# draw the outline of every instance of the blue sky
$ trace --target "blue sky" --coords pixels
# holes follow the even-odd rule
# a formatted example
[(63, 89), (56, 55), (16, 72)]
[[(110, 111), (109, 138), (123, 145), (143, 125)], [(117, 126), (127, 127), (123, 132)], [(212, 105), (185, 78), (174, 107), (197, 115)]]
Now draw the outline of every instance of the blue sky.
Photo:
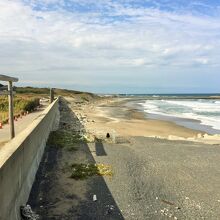
[(135, 0), (36, 0), (0, 0), (0, 47), (2, 52), (0, 56), (0, 73), (18, 76), (20, 80), (18, 85), (35, 86), (59, 87), (105, 93), (211, 93), (220, 92), (220, 1), (214, 0)]

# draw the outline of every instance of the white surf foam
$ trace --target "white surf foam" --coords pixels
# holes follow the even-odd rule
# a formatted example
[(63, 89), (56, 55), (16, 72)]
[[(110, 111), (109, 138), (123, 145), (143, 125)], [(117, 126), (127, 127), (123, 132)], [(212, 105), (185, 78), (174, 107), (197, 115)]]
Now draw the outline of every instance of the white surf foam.
[(201, 124), (204, 125), (211, 126), (213, 129), (220, 130), (220, 101), (208, 100), (192, 100), (188, 101), (182, 100), (148, 100), (143, 103), (139, 103), (144, 107), (144, 111), (148, 113), (155, 114), (172, 117), (176, 117), (188, 119), (193, 119), (201, 121)]

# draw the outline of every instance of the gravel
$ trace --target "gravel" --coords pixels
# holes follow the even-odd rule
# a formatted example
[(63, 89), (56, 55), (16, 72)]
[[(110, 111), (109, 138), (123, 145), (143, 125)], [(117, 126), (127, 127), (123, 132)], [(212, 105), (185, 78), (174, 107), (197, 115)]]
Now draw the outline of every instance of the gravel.
[[(175, 219), (219, 219), (220, 213), (220, 203), (218, 202), (220, 197), (220, 172), (219, 168), (220, 154), (220, 149), (218, 145), (214, 146), (181, 141), (172, 141), (141, 137), (136, 137), (131, 140), (132, 144), (122, 145), (106, 144), (102, 146), (106, 153), (106, 156), (98, 156), (94, 153), (94, 157), (97, 162), (106, 163), (112, 165), (114, 174), (113, 179), (105, 178), (107, 184), (125, 219), (162, 219), (166, 218)], [(94, 152), (95, 144), (90, 144), (90, 150)]]

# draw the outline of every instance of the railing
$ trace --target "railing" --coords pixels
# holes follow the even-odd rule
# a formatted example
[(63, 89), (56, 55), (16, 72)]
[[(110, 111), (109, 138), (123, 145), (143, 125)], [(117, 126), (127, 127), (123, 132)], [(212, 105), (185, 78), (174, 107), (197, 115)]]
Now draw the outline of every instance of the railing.
[(0, 75), (0, 81), (7, 81), (8, 83), (8, 90), (6, 91), (4, 91), (5, 89), (5, 87), (3, 87), (3, 91), (1, 91), (0, 90), (0, 95), (8, 95), (9, 109), (9, 116), (10, 132), (11, 138), (12, 140), (15, 136), (14, 121), (13, 105), (14, 107), (13, 102), (13, 82), (18, 82), (18, 78), (6, 76), (7, 75)]

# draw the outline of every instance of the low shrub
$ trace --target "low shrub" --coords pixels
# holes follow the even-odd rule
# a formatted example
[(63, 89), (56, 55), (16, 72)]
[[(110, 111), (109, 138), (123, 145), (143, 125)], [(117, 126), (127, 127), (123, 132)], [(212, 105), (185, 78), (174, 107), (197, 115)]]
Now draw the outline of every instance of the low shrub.
[[(40, 104), (40, 100), (39, 98), (21, 97), (19, 96), (14, 98), (14, 115), (21, 115), (25, 112), (31, 112), (35, 110)], [(8, 98), (6, 97), (0, 97), (0, 122), (6, 123), (8, 119)]]

